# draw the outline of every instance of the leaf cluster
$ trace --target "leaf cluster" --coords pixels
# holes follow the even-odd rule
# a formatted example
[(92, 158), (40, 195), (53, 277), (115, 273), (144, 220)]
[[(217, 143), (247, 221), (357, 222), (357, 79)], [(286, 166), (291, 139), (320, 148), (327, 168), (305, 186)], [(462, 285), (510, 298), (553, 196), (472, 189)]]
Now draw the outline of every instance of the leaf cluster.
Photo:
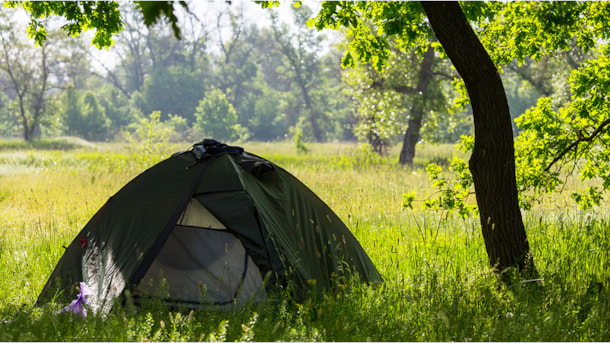
[(589, 51), (595, 47), (599, 39), (607, 39), (609, 34), (607, 21), (605, 17), (608, 12), (608, 4), (604, 2), (586, 2), (567, 1), (563, 2), (489, 2), (484, 4), (486, 15), (484, 20), (477, 20), (481, 41), (498, 65), (504, 65), (515, 59), (522, 63), (527, 57), (538, 61), (542, 56), (568, 50), (572, 47), (577, 46), (584, 51)]
[(342, 61), (343, 67), (355, 67), (358, 61), (372, 64), (376, 70), (382, 71), (385, 61), (390, 57), (390, 46), (387, 40), (389, 36), (395, 37), (399, 48), (403, 50), (414, 47), (421, 51), (426, 48), (428, 38), (431, 34), (431, 30), (423, 19), (424, 15), (423, 10), (418, 2), (338, 2), (331, 1), (323, 3), (317, 17), (310, 21), (310, 25), (320, 30), (325, 28), (338, 29), (342, 27), (347, 29), (347, 34), (354, 38), (349, 43)]
[(20, 6), (30, 13), (31, 19), (28, 29), (28, 36), (34, 39), (37, 45), (42, 45), (46, 38), (48, 33), (45, 27), (44, 19), (50, 16), (62, 16), (68, 22), (60, 27), (70, 35), (77, 36), (82, 32), (91, 29), (95, 29), (95, 34), (92, 40), (92, 44), (99, 48), (111, 46), (113, 42), (112, 35), (119, 33), (122, 29), (122, 23), (118, 3), (114, 1), (6, 1), (5, 6), (15, 8)]
[(610, 107), (607, 101), (607, 95), (610, 90), (610, 49), (604, 45), (598, 58), (588, 61), (580, 68), (572, 72), (570, 79), (572, 99), (569, 103), (555, 110), (551, 98), (541, 98), (538, 102), (537, 106), (527, 111), (516, 120), (517, 125), (524, 130), (516, 140), (516, 151), (517, 164), (522, 166), (522, 186), (538, 188), (543, 187), (551, 191), (564, 183), (559, 177), (561, 172), (568, 168), (567, 176), (577, 172), (582, 181), (600, 179), (601, 189), (596, 186), (589, 186), (581, 193), (575, 193), (571, 196), (584, 208), (599, 205), (602, 199), (602, 191), (610, 188), (610, 167), (607, 162), (610, 157), (610, 119), (608, 115)]
[(174, 12), (175, 11), (174, 4), (177, 3), (179, 4), (188, 11), (188, 4), (184, 1), (179, 1), (175, 2), (171, 1), (135, 1), (137, 5), (136, 8), (140, 10), (143, 15), (144, 24), (148, 27), (152, 26), (162, 19), (166, 20), (171, 26), (176, 38), (181, 38), (181, 33), (180, 28), (178, 25), (178, 19)]

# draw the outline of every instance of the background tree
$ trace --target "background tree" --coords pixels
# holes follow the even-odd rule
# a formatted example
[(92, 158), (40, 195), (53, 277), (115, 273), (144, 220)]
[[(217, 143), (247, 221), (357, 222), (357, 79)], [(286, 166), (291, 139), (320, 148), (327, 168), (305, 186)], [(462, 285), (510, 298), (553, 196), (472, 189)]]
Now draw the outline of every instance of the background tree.
[(154, 69), (151, 75), (145, 80), (142, 92), (134, 96), (134, 104), (143, 113), (150, 113), (154, 111), (161, 111), (161, 120), (164, 121), (168, 119), (170, 114), (179, 115), (192, 124), (195, 120), (194, 114), (197, 107), (198, 101), (205, 93), (206, 86), (204, 77), (198, 73), (192, 73), (182, 65), (170, 66), (172, 67)]
[(200, 102), (195, 115), (196, 119), (195, 128), (208, 137), (213, 137), (219, 140), (228, 140), (235, 139), (239, 133), (239, 128), (237, 122), (237, 116), (234, 108), (228, 101), (225, 94), (221, 90), (215, 89), (206, 93), (206, 95)]
[[(282, 137), (287, 131), (286, 117), (280, 106), (282, 92), (270, 87), (262, 70), (262, 63), (281, 64), (281, 60), (273, 59), (278, 56), (266, 54), (271, 46), (270, 40), (266, 39), (259, 28), (247, 20), (247, 16), (243, 7), (226, 6), (226, 10), (218, 14), (216, 21), (215, 35), (217, 37), (218, 53), (212, 54), (213, 74), (212, 83), (226, 94), (228, 100), (235, 109), (238, 116), (238, 123), (243, 127), (248, 127), (253, 139), (265, 141), (272, 140)], [(270, 55), (272, 60), (264, 62)]]
[(48, 103), (48, 92), (51, 87), (49, 71), (50, 54), (48, 44), (42, 44), (39, 49), (32, 49), (29, 42), (24, 42), (18, 39), (16, 35), (19, 26), (9, 18), (5, 16), (0, 25), (0, 35), (1, 53), (0, 68), (6, 76), (6, 87), (5, 91), (10, 90), (14, 108), (17, 110), (19, 123), (22, 129), (23, 137), (26, 141), (32, 140), (40, 129), (40, 125), (47, 113)]
[(48, 65), (50, 73), (56, 81), (54, 81), (55, 86), (63, 90), (70, 85), (77, 89), (84, 89), (89, 87), (91, 76), (95, 75), (89, 55), (90, 44), (81, 37), (67, 37), (62, 31), (55, 31), (51, 33), (53, 41), (52, 47), (54, 56), (54, 62)]
[(252, 114), (248, 120), (247, 125), (252, 134), (252, 138), (256, 140), (267, 141), (275, 140), (283, 137), (288, 131), (288, 123), (285, 115), (280, 108), (281, 100), (281, 94), (270, 87), (262, 83), (263, 86), (257, 89), (252, 98), (253, 108)]
[(304, 6), (293, 7), (293, 12), (296, 31), (292, 33), (286, 25), (281, 25), (276, 13), (271, 12), (271, 29), (276, 48), (284, 57), (283, 76), (291, 80), (294, 98), (300, 100), (298, 105), (302, 110), (302, 119), (308, 123), (314, 140), (320, 142), (325, 139), (323, 124), (326, 120), (319, 106), (321, 101), (314, 97), (316, 87), (319, 87), (321, 74), (319, 59), (322, 37), (307, 29), (307, 21), (313, 13), (310, 9)]
[[(216, 34), (219, 48), (219, 52), (214, 59), (214, 82), (220, 90), (224, 92), (233, 106), (240, 114), (240, 122), (245, 124), (251, 115), (246, 114), (252, 110), (247, 108), (248, 96), (256, 87), (252, 82), (257, 76), (259, 68), (260, 58), (256, 52), (264, 50), (256, 43), (260, 41), (260, 34), (258, 29), (255, 25), (247, 23), (243, 6), (233, 11), (229, 9), (219, 14), (216, 19)], [(229, 23), (225, 25), (223, 19), (228, 19)], [(223, 37), (228, 33), (229, 37)]]
[(63, 103), (64, 104), (63, 123), (66, 133), (93, 141), (102, 141), (108, 138), (111, 125), (111, 120), (106, 116), (105, 109), (99, 102), (94, 93), (90, 91), (83, 93), (79, 92), (72, 87), (69, 87), (64, 94)]
[(101, 141), (108, 137), (108, 131), (111, 125), (110, 121), (106, 116), (104, 108), (99, 103), (95, 94), (91, 91), (86, 91), (83, 97), (83, 103), (86, 110), (85, 115), (87, 126), (87, 131), (84, 138), (88, 140), (97, 141)]
[(150, 59), (146, 57), (146, 34), (149, 30), (143, 23), (141, 15), (134, 7), (128, 7), (124, 9), (123, 24), (124, 29), (117, 38), (116, 48), (112, 50), (119, 56), (119, 64), (117, 69), (113, 70), (106, 68), (107, 74), (112, 83), (130, 99), (133, 93), (139, 91), (143, 88), (145, 78), (150, 73), (151, 65)]
[(359, 101), (359, 110), (362, 116), (358, 131), (373, 147), (375, 151), (381, 152), (381, 145), (393, 144), (399, 135), (403, 134), (398, 163), (412, 165), (417, 143), (423, 139), (430, 142), (438, 142), (455, 141), (454, 137), (471, 133), (458, 125), (462, 120), (464, 110), (451, 108), (449, 98), (455, 96), (452, 87), (443, 87), (443, 83), (451, 82), (455, 76), (447, 64), (436, 55), (432, 46), (428, 46), (423, 54), (415, 49), (403, 51), (396, 47), (393, 38), (389, 37), (390, 55), (382, 70), (378, 71), (370, 64), (360, 64), (346, 72), (348, 82), (352, 85), (350, 93)]
[(62, 101), (64, 110), (63, 113), (63, 118), (64, 132), (70, 135), (85, 137), (87, 129), (86, 131), (85, 109), (79, 92), (74, 89), (74, 87), (68, 87), (64, 93)]

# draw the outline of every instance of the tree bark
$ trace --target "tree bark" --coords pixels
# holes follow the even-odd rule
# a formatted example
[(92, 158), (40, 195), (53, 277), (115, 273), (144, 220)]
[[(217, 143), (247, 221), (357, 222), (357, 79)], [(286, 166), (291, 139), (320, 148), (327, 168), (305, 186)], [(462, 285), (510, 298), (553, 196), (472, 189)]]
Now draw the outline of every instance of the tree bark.
[(510, 113), (504, 87), (496, 67), (469, 24), (457, 2), (424, 2), (422, 4), (434, 32), (456, 69), (463, 79), (471, 101), (475, 130), (475, 140), (474, 149), (469, 162), (469, 167), (473, 177), (483, 236), (490, 263), (500, 274), (508, 267), (516, 267), (523, 273), (536, 274), (519, 206), (515, 174), (514, 146)]
[(403, 139), (403, 143), (399, 159), (400, 164), (412, 165), (415, 154), (415, 147), (420, 138), (420, 132), (426, 103), (427, 89), (429, 84), (433, 77), (433, 72), (434, 50), (430, 44), (423, 57), (418, 75), (418, 81), (415, 90), (416, 97), (411, 108), (408, 126)]

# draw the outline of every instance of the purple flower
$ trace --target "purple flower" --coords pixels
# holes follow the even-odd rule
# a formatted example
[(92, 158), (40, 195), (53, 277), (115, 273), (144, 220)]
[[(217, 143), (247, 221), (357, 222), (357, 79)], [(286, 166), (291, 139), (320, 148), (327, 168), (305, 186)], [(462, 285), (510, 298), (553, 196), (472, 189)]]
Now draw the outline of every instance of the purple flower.
[(71, 312), (75, 314), (80, 314), (83, 318), (87, 318), (87, 310), (83, 305), (88, 303), (86, 296), (92, 294), (91, 290), (87, 287), (85, 283), (80, 282), (80, 293), (77, 294), (77, 298), (70, 303), (70, 304), (66, 306), (62, 309), (56, 312), (57, 313), (67, 312)]

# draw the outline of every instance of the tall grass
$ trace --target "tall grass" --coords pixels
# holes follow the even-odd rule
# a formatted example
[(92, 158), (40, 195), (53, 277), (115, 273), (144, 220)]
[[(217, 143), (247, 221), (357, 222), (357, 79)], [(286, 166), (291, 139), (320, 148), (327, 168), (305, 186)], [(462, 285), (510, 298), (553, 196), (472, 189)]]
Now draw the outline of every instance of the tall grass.
[(229, 312), (170, 310), (153, 301), (144, 307), (118, 306), (107, 316), (91, 315), (85, 320), (69, 314), (55, 314), (64, 304), (47, 304), (36, 308), (34, 301), (63, 251), (62, 245), (67, 245), (98, 208), (127, 181), (168, 154), (167, 148), (159, 147), (156, 155), (142, 156), (140, 152), (113, 145), (80, 148), (62, 152), (28, 148), (0, 151), (0, 340), (91, 341), (142, 341), (147, 340), (180, 341), (344, 341), (485, 340), (610, 341), (610, 298), (608, 294), (610, 270), (610, 212), (604, 208), (584, 212), (579, 210), (562, 197), (551, 199), (524, 213), (525, 224), (542, 281), (521, 280), (509, 285), (499, 282), (489, 268), (477, 218), (465, 219), (420, 209), (406, 210), (401, 207), (401, 194), (415, 190), (420, 194), (430, 194), (429, 186), (422, 165), (429, 161), (446, 161), (455, 153), (450, 147), (425, 147), (414, 168), (402, 168), (390, 155), (383, 159), (369, 155), (366, 149), (350, 144), (308, 144), (308, 154), (297, 153), (292, 142), (245, 144), (247, 150), (272, 160), (302, 180), (335, 210), (359, 240), (385, 279), (383, 285), (369, 286), (354, 282), (340, 292), (296, 300), (287, 289), (279, 289), (264, 303)]

